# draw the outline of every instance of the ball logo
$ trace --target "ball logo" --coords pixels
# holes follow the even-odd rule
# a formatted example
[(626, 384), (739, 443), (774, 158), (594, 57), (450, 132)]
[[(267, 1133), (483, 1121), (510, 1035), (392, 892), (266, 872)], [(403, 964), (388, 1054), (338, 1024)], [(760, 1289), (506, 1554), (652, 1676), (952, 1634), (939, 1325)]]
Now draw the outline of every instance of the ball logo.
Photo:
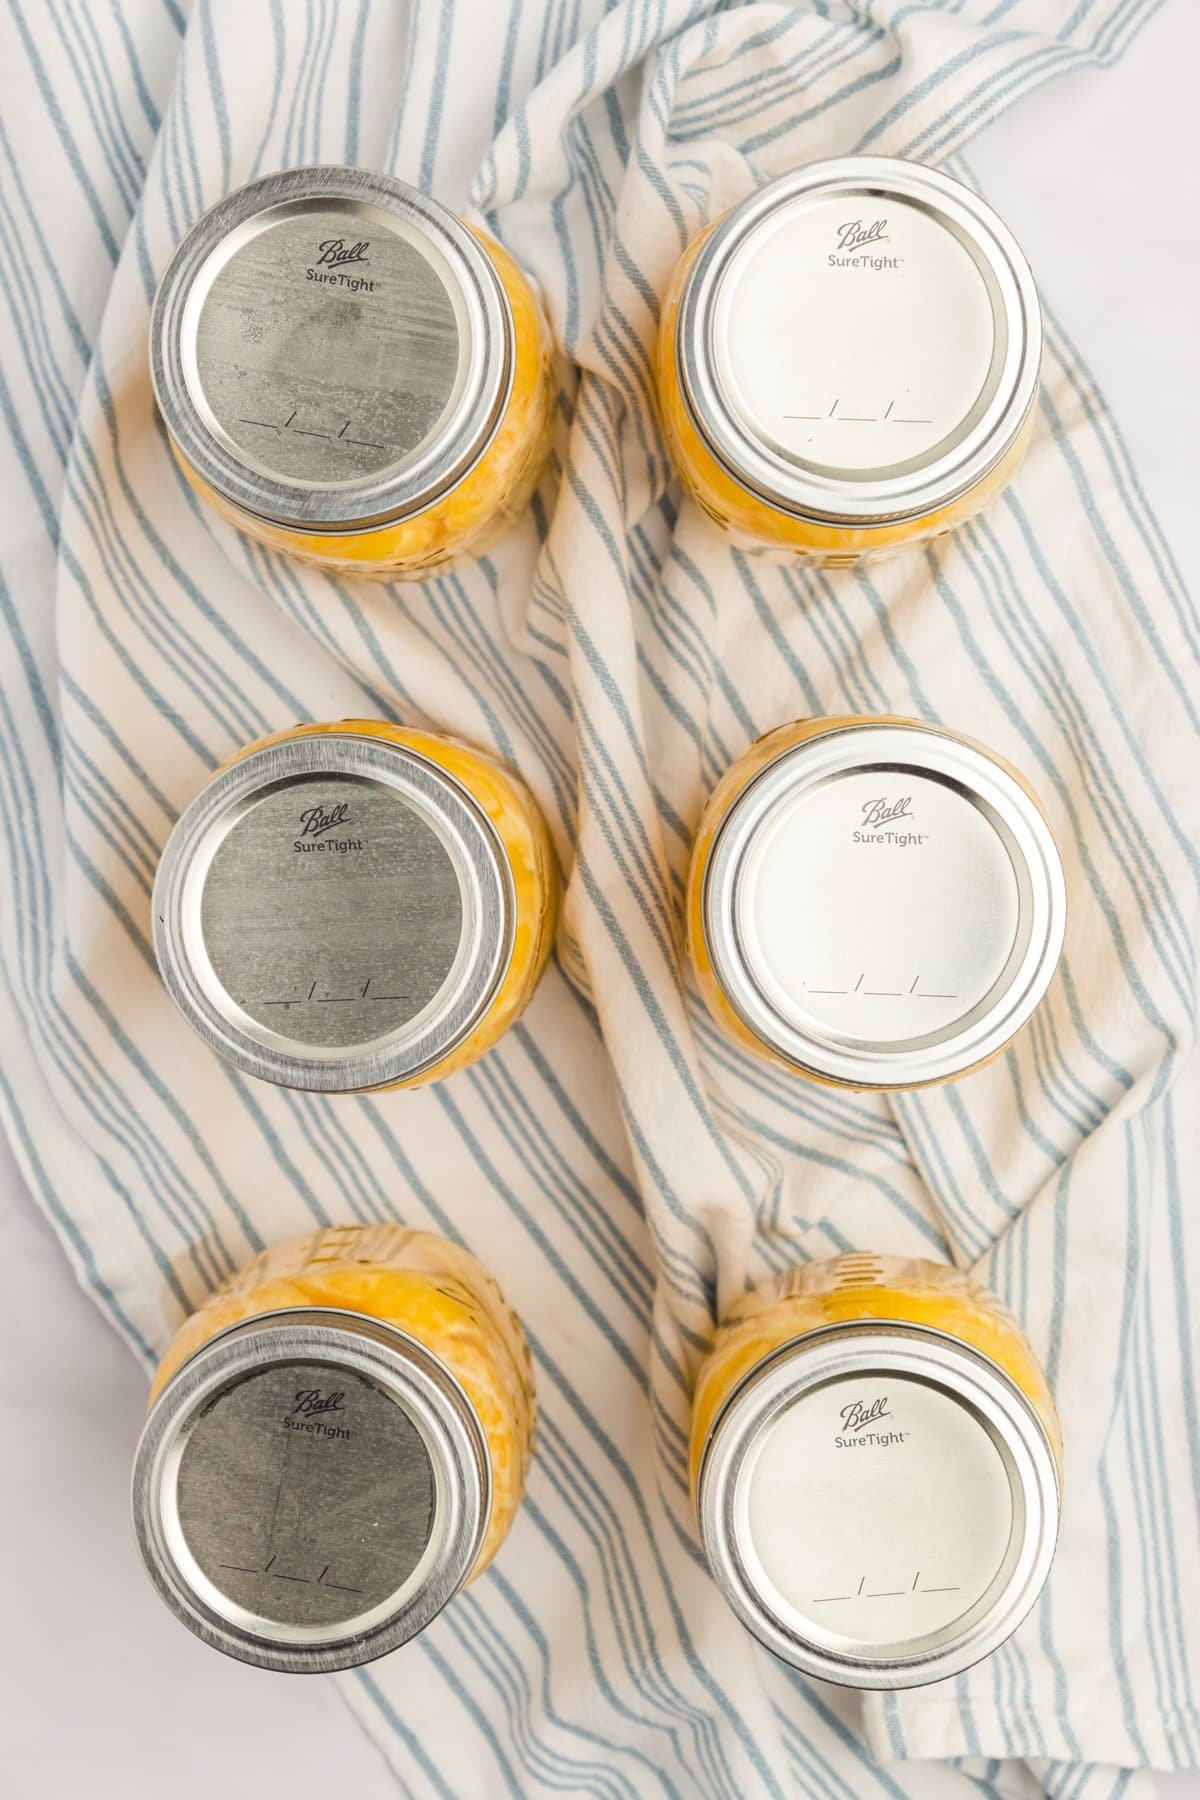
[(834, 1436), (834, 1445), (837, 1449), (860, 1448), (871, 1450), (886, 1450), (903, 1444), (909, 1437), (908, 1431), (892, 1429), (877, 1430), (882, 1421), (893, 1417), (886, 1394), (869, 1400), (855, 1399), (840, 1409), (840, 1428)]
[(843, 1430), (858, 1432), (880, 1420), (892, 1416), (887, 1404), (886, 1394), (868, 1404), (858, 1400), (852, 1402), (841, 1410)]
[(353, 1433), (342, 1424), (328, 1422), (328, 1415), (345, 1411), (345, 1393), (341, 1390), (326, 1392), (316, 1388), (295, 1391), (294, 1397), (295, 1405), (283, 1416), (282, 1423), (284, 1429), (320, 1439), (350, 1441)]
[(868, 226), (860, 219), (847, 222), (837, 228), (838, 247), (843, 252), (860, 250), (870, 245), (890, 240), (886, 231), (887, 219), (878, 219)]
[(853, 843), (873, 846), (889, 846), (902, 849), (918, 847), (928, 840), (928, 832), (892, 828), (899, 822), (913, 819), (912, 796), (902, 796), (893, 799), (885, 796), (865, 801), (862, 806), (859, 827), (853, 831)]
[(906, 796), (890, 802), (885, 798), (874, 799), (864, 803), (862, 810), (864, 827), (880, 827), (898, 818), (912, 816), (911, 796)]
[(314, 837), (322, 835), (326, 832), (344, 825), (350, 825), (349, 803), (341, 803), (327, 809), (317, 805), (310, 808), (300, 814), (301, 837)]
[(829, 267), (877, 272), (898, 269), (903, 261), (902, 257), (880, 251), (879, 246), (891, 241), (886, 228), (888, 222), (885, 217), (869, 223), (861, 219), (847, 221), (835, 228), (837, 247), (828, 251), (827, 262)]
[(319, 246), (319, 252), (315, 266), (338, 266), (349, 263), (366, 263), (368, 259), (369, 240), (358, 241), (348, 245), (343, 238), (324, 240)]
[(309, 1416), (313, 1414), (344, 1410), (344, 1391), (336, 1391), (324, 1394), (318, 1388), (296, 1391), (294, 1405), (289, 1416)]
[(373, 293), (379, 283), (367, 275), (357, 273), (356, 266), (369, 265), (368, 252), (371, 240), (358, 240), (349, 242), (341, 237), (324, 240), (317, 246), (318, 253), (314, 261), (307, 267), (305, 277), (307, 281), (326, 285), (353, 293)]
[(330, 837), (325, 835), (341, 828), (353, 828), (349, 802), (324, 807), (318, 804), (304, 810), (299, 816), (301, 828), (300, 836), (294, 839), (293, 848), (295, 852), (333, 851), (341, 854), (363, 850), (363, 840), (359, 837)]

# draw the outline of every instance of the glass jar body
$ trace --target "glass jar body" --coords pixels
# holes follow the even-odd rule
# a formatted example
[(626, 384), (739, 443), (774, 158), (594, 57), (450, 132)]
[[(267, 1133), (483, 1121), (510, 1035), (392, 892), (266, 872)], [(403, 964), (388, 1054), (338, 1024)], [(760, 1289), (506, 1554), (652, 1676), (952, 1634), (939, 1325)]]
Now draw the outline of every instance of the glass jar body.
[(803, 1266), (742, 1297), (722, 1320), (697, 1379), (693, 1397), (689, 1460), (692, 1496), (696, 1499), (705, 1452), (723, 1408), (750, 1375), (777, 1351), (825, 1328), (858, 1322), (895, 1324), (942, 1333), (989, 1359), (1020, 1390), (1037, 1415), (1061, 1468), (1061, 1435), (1054, 1403), (1044, 1372), (1020, 1326), (998, 1298), (962, 1270), (930, 1261), (859, 1253)]
[(511, 881), (515, 920), (509, 959), (487, 1009), (457, 1043), (417, 1075), (389, 1085), (401, 1088), (416, 1087), (441, 1079), (474, 1062), (494, 1046), (529, 1004), (552, 950), (562, 888), (557, 860), (541, 810), (520, 778), (477, 748), (445, 735), (374, 720), (351, 720), (293, 727), (246, 746), (222, 767), (227, 767), (264, 748), (298, 738), (356, 734), (394, 744), (427, 760), (464, 790), (488, 820), (504, 853)]
[(535, 1430), (535, 1402), (531, 1359), (521, 1328), (493, 1280), (471, 1254), (436, 1235), (388, 1223), (324, 1230), (263, 1251), (218, 1290), (184, 1323), (163, 1357), (153, 1380), (151, 1405), (193, 1354), (227, 1328), (272, 1313), (308, 1308), (332, 1309), (371, 1317), (408, 1334), (435, 1356), (464, 1389), (486, 1438), (492, 1494), (489, 1524), (469, 1579), (481, 1573), (504, 1541), (523, 1495)]
[(1032, 404), (1018, 430), (999, 450), (993, 463), (980, 478), (936, 507), (910, 515), (874, 519), (842, 520), (790, 511), (741, 481), (734, 470), (715, 454), (695, 414), (680, 377), (677, 331), (680, 309), (691, 273), (706, 242), (723, 220), (717, 219), (691, 243), (674, 271), (663, 307), (653, 360), (660, 419), (673, 464), (688, 493), (739, 549), (776, 555), (778, 560), (830, 567), (844, 566), (897, 553), (909, 545), (941, 536), (981, 511), (1008, 485), (1026, 453), (1034, 427), (1035, 409)]
[(850, 1080), (796, 1063), (755, 1030), (733, 1005), (720, 980), (710, 943), (706, 885), (721, 831), (751, 786), (771, 765), (832, 734), (868, 733), (882, 726), (929, 735), (977, 753), (1017, 786), (1023, 803), (1035, 812), (1044, 829), (1047, 824), (1042, 806), (1023, 774), (1005, 759), (966, 736), (896, 715), (840, 715), (791, 721), (767, 731), (735, 759), (716, 784), (703, 808), (694, 837), (685, 896), (686, 948), (702, 999), (715, 1020), (743, 1046), (788, 1072), (822, 1084), (855, 1088), (915, 1088), (957, 1079), (987, 1065), (1003, 1052), (1021, 1026), (1014, 1027), (999, 1046), (944, 1073), (925, 1079), (916, 1076), (900, 1079)]
[(329, 571), (383, 580), (420, 579), (459, 559), (482, 555), (526, 509), (549, 452), (556, 391), (549, 329), (529, 281), (514, 260), (494, 241), (476, 232), (506, 298), (513, 327), (512, 383), (503, 414), (482, 454), (453, 486), (404, 518), (326, 531), (286, 524), (253, 513), (218, 493), (191, 465), (172, 440), (181, 469), (194, 490), (230, 524), (262, 544)]

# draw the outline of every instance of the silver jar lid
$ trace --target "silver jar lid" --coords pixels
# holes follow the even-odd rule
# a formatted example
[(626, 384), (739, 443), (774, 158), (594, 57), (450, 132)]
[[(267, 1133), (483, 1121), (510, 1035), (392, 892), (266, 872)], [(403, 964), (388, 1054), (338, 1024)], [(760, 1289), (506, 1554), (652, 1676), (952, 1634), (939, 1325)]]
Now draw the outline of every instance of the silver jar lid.
[(1024, 786), (980, 746), (924, 725), (865, 720), (828, 730), (780, 753), (739, 794), (718, 830), (704, 875), (702, 926), (717, 982), (735, 1012), (768, 1048), (806, 1074), (859, 1087), (903, 1088), (954, 1078), (1003, 1048), (1034, 1010), (1055, 972), (1065, 931), (1065, 889), (1061, 861), (1043, 814)]
[(418, 751), (348, 730), (290, 737), (254, 750), (220, 772), (183, 812), (164, 849), (153, 890), (154, 945), (164, 983), (189, 1022), (224, 1059), (245, 1072), (285, 1086), (316, 1091), (364, 1091), (419, 1076), (463, 1040), (486, 1011), (509, 963), (514, 939), (515, 897), (510, 864), (492, 824), (460, 784)]
[(184, 459), (216, 493), (247, 513), (296, 529), (346, 531), (407, 517), (459, 482), (484, 452), (507, 405), (513, 374), (514, 326), (506, 294), (480, 241), (446, 209), (398, 180), (356, 169), (319, 167), (285, 171), (245, 185), (206, 213), (180, 243), (159, 285), (150, 322), (151, 372), (159, 410)]
[(700, 1470), (698, 1504), (702, 1539), (712, 1572), (734, 1611), (759, 1641), (804, 1673), (856, 1688), (887, 1689), (920, 1685), (957, 1673), (991, 1652), (1011, 1634), (1037, 1598), (1053, 1560), (1059, 1513), (1058, 1467), (1045, 1431), (1025, 1396), (996, 1365), (945, 1334), (919, 1327), (856, 1323), (813, 1332), (764, 1360), (737, 1388), (716, 1421)]
[(959, 182), (920, 164), (883, 157), (852, 157), (808, 165), (767, 185), (730, 213), (712, 232), (687, 277), (676, 322), (676, 357), (681, 386), (694, 424), (734, 479), (784, 513), (837, 524), (863, 526), (927, 515), (977, 485), (1016, 440), (1036, 394), (1042, 347), (1041, 312), (1032, 274), (1015, 240), (994, 212)]
[(286, 1672), (328, 1671), (363, 1664), (401, 1645), (423, 1629), (467, 1580), (479, 1554), (491, 1511), (491, 1475), (485, 1433), (467, 1395), (443, 1363), (407, 1334), (371, 1318), (333, 1309), (307, 1308), (263, 1315), (213, 1337), (169, 1380), (150, 1414), (137, 1447), (131, 1505), (137, 1544), (154, 1585), (176, 1616), (208, 1644), (243, 1661)]

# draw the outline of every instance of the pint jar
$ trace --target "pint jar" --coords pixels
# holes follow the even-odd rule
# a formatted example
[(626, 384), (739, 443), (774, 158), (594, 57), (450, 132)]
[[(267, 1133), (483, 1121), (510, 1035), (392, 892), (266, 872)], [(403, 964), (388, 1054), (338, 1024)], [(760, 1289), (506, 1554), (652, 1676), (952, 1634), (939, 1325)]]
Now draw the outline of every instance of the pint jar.
[(705, 1554), (715, 1579), (741, 1622), (775, 1654), (802, 1671), (852, 1688), (891, 1689), (921, 1685), (959, 1672), (999, 1647), (1032, 1607), (1051, 1567), (1060, 1516), (1060, 1432), (1047, 1380), (1018, 1324), (995, 1297), (958, 1270), (930, 1262), (855, 1254), (796, 1270), (739, 1300), (720, 1327), (695, 1389), (691, 1434), (691, 1481)]
[(478, 554), (526, 506), (547, 453), (554, 393), (548, 332), (528, 280), (503, 249), (400, 180), (355, 169), (319, 167), (287, 170), (241, 187), (203, 216), (179, 245), (158, 287), (150, 327), (151, 371), (156, 399), (177, 458), (191, 485), (231, 523), (261, 542), (327, 568), (383, 578), (417, 577), (460, 552)]
[(971, 739), (909, 719), (863, 716), (798, 721), (765, 734), (729, 768), (704, 807), (693, 848), (687, 891), (688, 948), (702, 997), (715, 1018), (741, 1043), (799, 1075), (856, 1089), (910, 1089), (957, 1078), (1001, 1053), (1032, 1014), (1055, 973), (1064, 937), (1066, 904), (1063, 870), (1050, 827), (1030, 787), (1012, 766)]
[(541, 814), (521, 780), (480, 751), (447, 737), (375, 721), (348, 720), (337, 724), (296, 727), (249, 747), (224, 766), (186, 808), (170, 835), (158, 867), (152, 899), (155, 951), (164, 983), (187, 1020), (233, 1068), (283, 1086), (334, 1093), (415, 1085), (451, 1074), (487, 1051), (516, 1019), (534, 992), (552, 945), (559, 889), (556, 859)]
[(845, 563), (941, 533), (977, 511), (1005, 486), (1023, 454), (1031, 432), (1042, 350), (1041, 312), (1031, 271), (1013, 236), (996, 214), (966, 187), (938, 171), (899, 159), (861, 156), (811, 164), (770, 183), (710, 226), (687, 250), (669, 286), (660, 325), (655, 365), (661, 416), (674, 462), (693, 498), (745, 548), (768, 548), (824, 563)]
[(531, 1361), (521, 1329), (490, 1276), (469, 1253), (434, 1235), (387, 1224), (324, 1231), (260, 1254), (185, 1323), (160, 1363), (135, 1461), (132, 1498), (135, 1537), (151, 1580), (177, 1617), (210, 1645), (247, 1663), (295, 1672), (342, 1669), (369, 1661), (413, 1638), (496, 1555), (520, 1504), (532, 1446), (535, 1413)]

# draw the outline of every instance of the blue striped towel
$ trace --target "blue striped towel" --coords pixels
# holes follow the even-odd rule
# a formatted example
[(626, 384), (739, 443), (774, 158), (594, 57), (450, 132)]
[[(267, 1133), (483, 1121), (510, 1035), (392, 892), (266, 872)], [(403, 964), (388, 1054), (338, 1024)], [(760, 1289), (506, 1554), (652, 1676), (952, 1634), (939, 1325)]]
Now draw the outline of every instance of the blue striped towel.
[[(652, 415), (648, 361), (659, 295), (682, 248), (705, 221), (769, 176), (830, 152), (885, 151), (961, 167), (963, 141), (1022, 93), (1069, 69), (1112, 60), (1154, 9), (1154, 0), (825, 0), (723, 8), (708, 0), (423, 0), (8, 0), (2, 11), (0, 465), (0, 1108), (28, 1178), (87, 1288), (148, 1367), (185, 1312), (257, 1247), (325, 1221), (395, 1216), (466, 1241), (494, 1270), (530, 1329), (544, 1409), (528, 1502), (497, 1566), (410, 1649), (341, 1683), (408, 1792), (421, 1796), (818, 1797), (1149, 1794), (1140, 1766), (1195, 1762), (1200, 1749), (1200, 1431), (1195, 1360), (1200, 1231), (1196, 1224), (1197, 621), (1101, 396), (1052, 312), (1037, 437), (1014, 489), (980, 522), (877, 568), (826, 574), (766, 568), (733, 550), (671, 483)], [(1011, 1644), (972, 1673), (925, 1691), (861, 1699), (806, 1685), (737, 1630), (701, 1564), (684, 1481), (689, 1380), (720, 1305), (786, 1265), (855, 1245), (941, 1256), (979, 1267), (1026, 1322), (1058, 1389), (1069, 1463), (1062, 1547), (1044, 1599)], [(170, 459), (146, 378), (147, 308), (171, 249), (204, 208), (257, 173), (316, 160), (390, 169), (482, 219), (536, 277), (567, 354), (555, 465), (526, 521), (484, 562), (420, 588), (366, 584), (304, 570), (248, 544), (198, 504)], [(570, 878), (559, 960), (521, 1026), (483, 1063), (430, 1092), (336, 1101), (268, 1089), (225, 1070), (176, 1015), (153, 968), (147, 907), (155, 861), (173, 820), (223, 756), (288, 722), (358, 714), (438, 725), (518, 765), (541, 798)], [(680, 902), (690, 831), (713, 779), (756, 733), (802, 713), (893, 710), (968, 730), (1013, 759), (1043, 794), (1064, 852), (1073, 903), (1065, 965), (1035, 1023), (1000, 1062), (957, 1087), (892, 1099), (807, 1088), (767, 1071), (713, 1029), (680, 965)]]

